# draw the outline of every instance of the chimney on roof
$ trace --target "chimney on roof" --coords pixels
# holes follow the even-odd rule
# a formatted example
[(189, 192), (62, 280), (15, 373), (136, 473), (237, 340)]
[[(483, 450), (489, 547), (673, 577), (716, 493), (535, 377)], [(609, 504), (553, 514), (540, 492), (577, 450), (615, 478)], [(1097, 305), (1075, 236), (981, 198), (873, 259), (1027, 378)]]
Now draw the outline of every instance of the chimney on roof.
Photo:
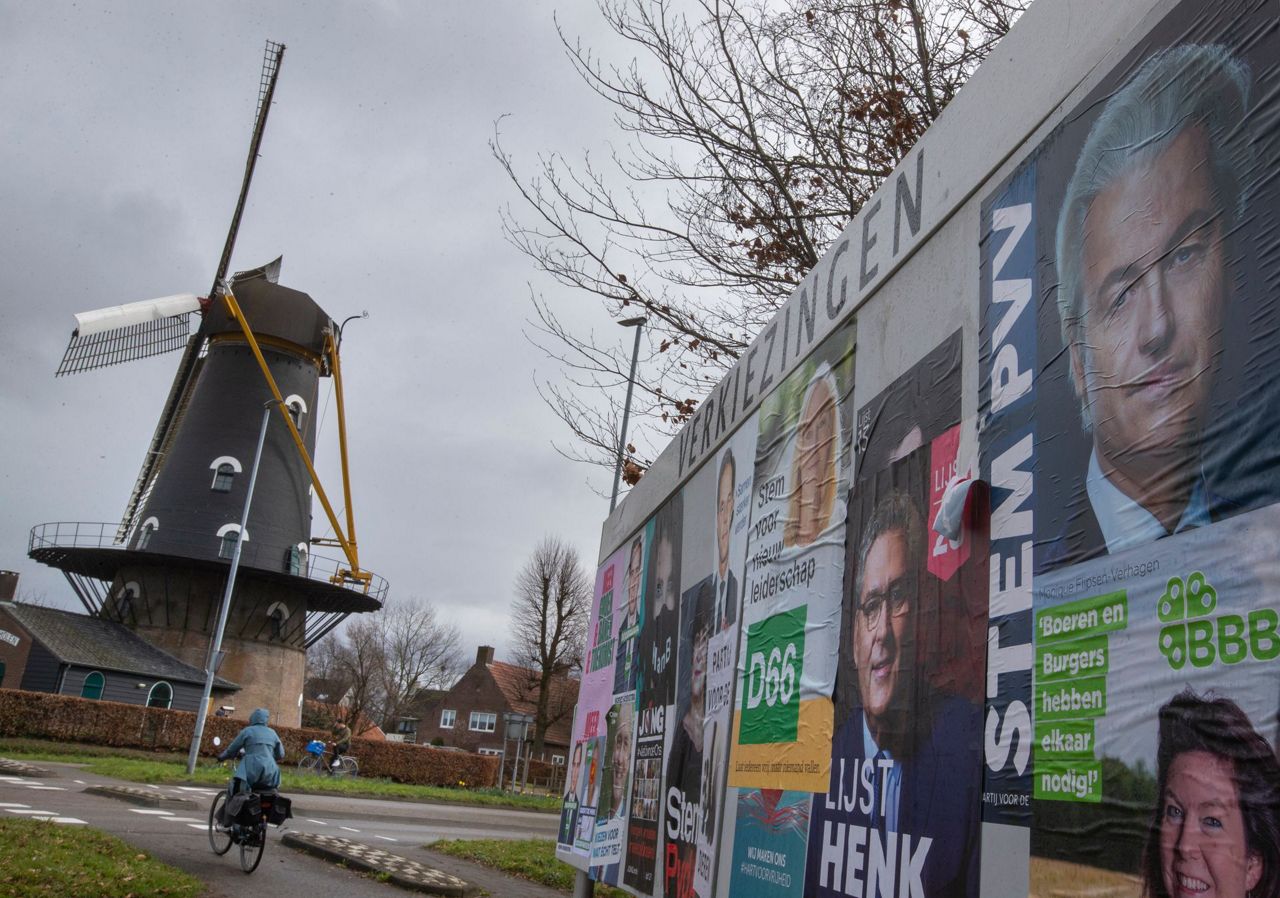
[(493, 662), (495, 649), (491, 646), (482, 645), (478, 647), (476, 658), (476, 664), (481, 665), (487, 665)]
[(19, 575), (16, 571), (0, 570), (0, 601), (12, 601), (16, 595), (16, 591)]

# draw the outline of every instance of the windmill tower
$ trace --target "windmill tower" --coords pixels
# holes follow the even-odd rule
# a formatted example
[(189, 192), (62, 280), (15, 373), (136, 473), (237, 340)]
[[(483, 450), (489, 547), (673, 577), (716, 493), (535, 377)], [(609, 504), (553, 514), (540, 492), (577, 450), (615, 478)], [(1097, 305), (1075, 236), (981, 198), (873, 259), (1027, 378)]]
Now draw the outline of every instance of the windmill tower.
[[(209, 299), (183, 294), (80, 314), (58, 375), (76, 373), (179, 349), (184, 352), (123, 518), (118, 524), (54, 523), (32, 528), (29, 557), (61, 570), (90, 614), (120, 622), (153, 644), (195, 666), (205, 668), (236, 543), (240, 539), (241, 559), (217, 668), (219, 676), (238, 683), (237, 717), (263, 706), (283, 725), (299, 724), (306, 650), (352, 613), (376, 611), (385, 599), (387, 583), (359, 566), (349, 483), (339, 353), (341, 330), (308, 294), (278, 284), (280, 260), (227, 279), (226, 275), (285, 47), (268, 41), (252, 144), (236, 209)], [(313, 468), (320, 378), (334, 379), (346, 522), (340, 522)], [(265, 407), (271, 407), (249, 517), (243, 533), (239, 530)], [(316, 539), (311, 536), (313, 494), (323, 507), (335, 539)], [(313, 545), (341, 547), (342, 562), (313, 555)]]

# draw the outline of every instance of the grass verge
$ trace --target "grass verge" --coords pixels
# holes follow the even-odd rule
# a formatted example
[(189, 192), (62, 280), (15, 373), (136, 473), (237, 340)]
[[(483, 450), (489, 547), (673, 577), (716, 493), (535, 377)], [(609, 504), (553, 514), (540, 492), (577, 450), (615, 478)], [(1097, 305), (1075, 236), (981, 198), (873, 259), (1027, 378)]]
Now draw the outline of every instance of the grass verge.
[[(48, 761), (84, 764), (87, 771), (97, 775), (135, 782), (156, 784), (191, 783), (222, 786), (226, 783), (234, 767), (212, 764), (205, 759), (190, 776), (186, 771), (185, 756), (159, 754), (99, 746), (67, 745), (30, 740), (0, 739), (0, 755), (32, 762)], [(287, 793), (315, 793), (386, 799), (395, 799), (557, 812), (561, 809), (559, 799), (547, 796), (513, 794), (496, 789), (467, 789), (407, 784), (369, 777), (332, 778), (312, 773), (301, 773), (288, 765), (282, 767), (281, 790)]]
[(0, 893), (15, 898), (33, 898), (94, 895), (103, 898), (152, 898), (157, 895), (172, 898), (193, 898), (205, 892), (204, 885), (196, 878), (156, 860), (112, 836), (90, 828), (29, 820), (0, 820)]
[[(477, 840), (442, 840), (428, 845), (428, 849), (471, 861), (566, 892), (571, 892), (577, 872), (574, 868), (555, 858), (554, 841), (541, 839), (508, 840), (481, 839)], [(593, 894), (599, 898), (629, 898), (622, 890), (596, 883)]]

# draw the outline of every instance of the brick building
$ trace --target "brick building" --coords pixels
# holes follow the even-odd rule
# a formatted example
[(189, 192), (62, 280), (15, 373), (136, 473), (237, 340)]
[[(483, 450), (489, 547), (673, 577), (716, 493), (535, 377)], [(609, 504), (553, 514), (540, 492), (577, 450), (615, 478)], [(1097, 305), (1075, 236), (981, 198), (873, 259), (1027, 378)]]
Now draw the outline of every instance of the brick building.
[[(512, 712), (535, 716), (538, 697), (538, 671), (494, 660), (494, 647), (480, 646), (474, 663), (452, 688), (425, 705), (416, 729), (417, 742), (427, 744), (438, 738), (443, 745), (489, 754), (500, 754), (502, 750), (504, 713)], [(552, 679), (549, 709), (552, 719), (544, 740), (544, 749), (540, 759), (563, 765), (570, 742), (572, 719), (580, 682), (569, 675), (558, 675)]]

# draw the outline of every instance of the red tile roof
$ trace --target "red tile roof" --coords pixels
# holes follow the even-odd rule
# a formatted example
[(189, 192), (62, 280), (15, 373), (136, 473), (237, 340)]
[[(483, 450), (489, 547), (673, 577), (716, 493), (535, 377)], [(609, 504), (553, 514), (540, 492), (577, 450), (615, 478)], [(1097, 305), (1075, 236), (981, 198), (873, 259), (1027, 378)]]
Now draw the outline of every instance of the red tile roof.
[[(532, 715), (536, 714), (538, 695), (538, 671), (494, 660), (487, 665), (490, 674), (512, 710)], [(554, 675), (549, 684), (550, 700), (547, 708), (554, 721), (549, 727), (545, 737), (547, 742), (566, 746), (570, 744), (573, 710), (577, 700), (580, 681), (567, 675)]]

